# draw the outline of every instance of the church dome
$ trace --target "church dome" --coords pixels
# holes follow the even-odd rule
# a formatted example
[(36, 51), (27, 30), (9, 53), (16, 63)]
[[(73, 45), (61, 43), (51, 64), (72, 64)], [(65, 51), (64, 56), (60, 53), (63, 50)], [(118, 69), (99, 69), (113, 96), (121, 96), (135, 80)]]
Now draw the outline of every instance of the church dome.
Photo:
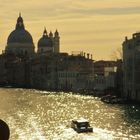
[(52, 47), (53, 45), (53, 43), (50, 37), (48, 37), (46, 29), (45, 28), (43, 35), (39, 40), (38, 43), (38, 47)]
[(31, 35), (30, 34), (26, 29), (25, 31), (23, 20), (20, 14), (17, 20), (16, 29), (10, 33), (9, 38), (8, 36), (7, 44), (14, 43), (22, 43), (20, 44), (24, 43), (28, 43), (33, 44), (33, 40)]
[(28, 31), (24, 30), (15, 30), (11, 32), (8, 38), (7, 43), (7, 44), (12, 43), (33, 43), (33, 41), (32, 37)]

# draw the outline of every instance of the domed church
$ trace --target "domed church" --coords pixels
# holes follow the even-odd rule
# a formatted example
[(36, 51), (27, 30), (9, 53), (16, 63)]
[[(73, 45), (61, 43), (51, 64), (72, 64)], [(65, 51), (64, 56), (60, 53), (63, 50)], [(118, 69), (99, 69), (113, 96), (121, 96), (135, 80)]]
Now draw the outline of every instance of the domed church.
[(44, 29), (43, 36), (39, 39), (38, 44), (38, 53), (39, 53), (53, 52), (54, 51), (53, 46), (53, 34), (51, 33), (50, 32), (49, 37), (46, 30), (47, 29)]
[(16, 26), (14, 31), (11, 32), (7, 40), (7, 45), (5, 49), (5, 53), (12, 53), (18, 55), (30, 55), (34, 54), (34, 47), (35, 49), (32, 37), (30, 33), (26, 30), (25, 29), (23, 19), (21, 16), (21, 14), (19, 14), (19, 16), (17, 20)]
[(51, 53), (59, 53), (59, 43), (60, 45), (59, 40), (60, 39), (59, 34), (57, 30), (56, 31), (54, 34), (50, 31), (49, 36), (45, 27), (43, 34), (43, 36), (39, 39), (38, 44), (38, 53), (40, 54), (44, 54), (48, 52)]
[[(23, 18), (22, 19), (21, 14), (19, 14), (16, 25), (15, 30), (11, 32), (7, 40), (7, 44), (5, 49), (5, 53), (10, 53), (17, 55), (26, 55), (30, 56), (35, 53), (35, 48), (31, 34), (26, 30), (24, 25)], [(46, 28), (45, 27), (43, 34), (43, 36), (39, 39), (38, 43), (38, 47), (37, 52), (39, 54), (44, 54), (49, 52), (50, 53), (59, 53), (60, 49), (60, 39), (59, 34), (57, 30), (56, 31), (54, 34), (51, 31), (48, 35)]]

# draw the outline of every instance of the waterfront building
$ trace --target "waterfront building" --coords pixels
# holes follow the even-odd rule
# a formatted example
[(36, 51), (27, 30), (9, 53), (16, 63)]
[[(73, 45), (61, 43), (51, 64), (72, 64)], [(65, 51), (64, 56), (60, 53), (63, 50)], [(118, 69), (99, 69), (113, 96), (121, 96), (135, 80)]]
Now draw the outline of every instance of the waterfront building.
[(0, 85), (5, 85), (6, 83), (6, 75), (7, 71), (5, 65), (5, 61), (6, 63), (5, 57), (2, 56), (4, 55), (0, 55)]
[(131, 39), (129, 39), (126, 37), (122, 45), (123, 47), (123, 66), (124, 78), (123, 80), (124, 84), (123, 97), (134, 100), (136, 100), (140, 101), (140, 64), (140, 33), (138, 32), (133, 34)]
[(30, 77), (31, 87), (34, 88), (44, 89), (51, 90), (57, 90), (58, 84), (58, 77), (57, 79), (58, 72), (58, 68), (62, 66), (63, 65), (59, 65), (62, 63), (59, 63), (61, 59), (60, 58), (64, 55), (60, 53), (57, 54), (53, 53), (52, 54), (46, 55), (37, 55), (36, 57), (32, 58), (32, 60), (30, 62), (31, 69), (30, 74), (31, 72)]
[(116, 87), (116, 69), (118, 68), (114, 67), (104, 67), (104, 73), (103, 74), (95, 75), (94, 86), (95, 90), (102, 91), (109, 89), (112, 89)]
[(103, 75), (95, 75), (94, 80), (94, 90), (97, 91), (102, 91), (103, 92), (104, 91), (106, 87), (106, 83), (105, 78)]
[(115, 88), (116, 85), (115, 80), (117, 79), (115, 79), (117, 68), (118, 67), (105, 67), (104, 72), (105, 74), (104, 75), (106, 79), (106, 89), (109, 88), (113, 88), (111, 87)]
[(37, 56), (35, 57), (30, 60), (30, 68), (31, 66), (30, 73), (30, 85), (32, 88), (43, 89), (48, 88), (48, 85), (47, 85), (49, 77), (48, 76), (49, 73), (47, 69), (48, 65), (48, 63), (47, 65), (48, 59), (45, 57), (47, 56)]
[(100, 61), (95, 61), (94, 64), (94, 71), (95, 75), (104, 75), (105, 73), (104, 72), (104, 68), (107, 67), (115, 67), (116, 65), (116, 61), (112, 61), (98, 60)]
[(66, 53), (60, 53), (60, 36), (57, 30), (53, 33), (51, 31), (48, 35), (46, 28), (44, 29), (43, 36), (39, 39), (37, 47), (37, 52), (35, 52), (35, 48), (31, 34), (26, 30), (24, 24), (23, 19), (20, 14), (18, 18), (15, 30), (11, 32), (7, 40), (7, 45), (5, 49), (0, 57), (0, 61), (1, 75), (0, 84), (5, 83), (12, 86), (21, 87), (25, 87), (41, 89), (50, 90), (67, 90), (74, 91), (85, 90), (89, 90), (93, 89), (94, 74), (93, 65), (92, 55), (81, 52), (77, 53), (73, 53), (70, 55)]
[[(99, 91), (103, 91), (109, 89), (116, 90), (116, 87), (122, 87), (122, 83), (119, 83), (118, 85), (118, 81), (121, 82), (118, 79), (118, 78), (122, 79), (122, 77), (120, 78), (120, 72), (121, 68), (119, 61), (120, 60), (114, 61), (110, 61), (101, 60), (94, 62), (94, 74), (95, 78), (94, 83), (94, 89)], [(119, 94), (118, 92), (117, 94)]]
[(31, 64), (31, 72), (30, 77), (31, 85), (33, 88), (37, 87), (41, 89), (56, 90), (62, 90), (73, 91), (82, 90), (86, 89), (93, 88), (93, 85), (91, 85), (91, 77), (93, 77), (93, 60), (88, 58), (86, 58), (83, 56), (79, 56), (69, 55), (66, 53), (61, 53), (55, 54), (57, 53), (53, 53), (49, 55), (37, 55), (39, 56), (33, 58), (31, 61), (30, 66)]
[(116, 86), (116, 89), (117, 95), (121, 97), (123, 94), (123, 63), (122, 59), (118, 59), (120, 60), (117, 60), (116, 64), (117, 63), (116, 67), (117, 65), (116, 74), (116, 79), (115, 77), (116, 81), (115, 79)]
[(61, 65), (60, 63), (61, 68), (59, 69), (58, 70), (58, 83), (59, 83), (58, 87), (61, 91), (63, 89), (76, 91), (81, 90), (86, 90), (93, 89), (93, 83), (92, 85), (94, 74), (94, 70), (92, 56), (90, 59), (88, 53), (86, 58), (81, 52), (79, 54), (75, 54), (69, 55), (62, 59), (61, 60)]
[(91, 81), (91, 77), (93, 77), (93, 61), (90, 59), (88, 59), (83, 56), (77, 56), (69, 55), (66, 53), (61, 53), (57, 54), (53, 53), (49, 55), (37, 55), (37, 54), (33, 57), (29, 59), (29, 58), (24, 57), (24, 59), (11, 54), (2, 54), (6, 57), (3, 59), (7, 61), (6, 62), (2, 64), (5, 64), (6, 74), (6, 80), (9, 85), (19, 87), (26, 87), (42, 89), (51, 90), (65, 90), (74, 91), (88, 89), (93, 87), (89, 81)]
[(26, 62), (16, 57), (15, 56), (15, 60), (10, 62), (7, 61), (6, 64), (7, 74), (6, 72), (7, 78), (7, 83), (12, 86), (17, 87), (26, 87), (26, 84), (28, 84), (26, 80), (27, 76), (26, 78), (26, 73), (27, 73), (25, 69), (25, 64)]

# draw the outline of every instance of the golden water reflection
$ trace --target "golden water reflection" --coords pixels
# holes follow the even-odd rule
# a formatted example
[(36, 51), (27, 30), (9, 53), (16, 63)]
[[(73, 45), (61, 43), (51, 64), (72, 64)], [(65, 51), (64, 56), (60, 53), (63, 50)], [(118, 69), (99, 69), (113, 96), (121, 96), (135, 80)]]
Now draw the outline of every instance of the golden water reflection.
[[(140, 128), (140, 107), (134, 106), (114, 105), (110, 105), (102, 103), (99, 99), (90, 96), (86, 96), (76, 95), (71, 93), (67, 94), (62, 92), (56, 93), (51, 93), (44, 91), (33, 90), (25, 89), (14, 89), (10, 88), (6, 89), (2, 88), (0, 90), (0, 117), (7, 122), (10, 127), (11, 133), (10, 140), (94, 140), (115, 140), (113, 139), (119, 140), (124, 138), (127, 139), (140, 139), (140, 134), (139, 136)], [(75, 118), (80, 118), (83, 117), (89, 120), (94, 129), (94, 133), (84, 134), (78, 134), (72, 129), (70, 127), (71, 120)]]

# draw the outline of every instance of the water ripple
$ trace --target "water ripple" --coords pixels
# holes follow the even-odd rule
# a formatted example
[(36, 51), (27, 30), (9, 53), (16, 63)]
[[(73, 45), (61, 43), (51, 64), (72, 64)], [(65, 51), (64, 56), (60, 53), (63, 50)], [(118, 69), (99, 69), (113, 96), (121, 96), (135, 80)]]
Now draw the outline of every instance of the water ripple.
[[(140, 134), (139, 136), (140, 128), (140, 107), (138, 106), (120, 105), (122, 106), (116, 105), (110, 105), (102, 103), (99, 99), (89, 96), (85, 96), (77, 95), (72, 93), (56, 92), (41, 91), (29, 89), (0, 89), (0, 99), (1, 97), (0, 104), (1, 104), (0, 109), (0, 114), (1, 118), (7, 122), (10, 127), (11, 133), (10, 140), (94, 140), (127, 140), (140, 139)], [(77, 134), (74, 130), (70, 128), (70, 124), (72, 119), (76, 118), (80, 118), (83, 117), (89, 120), (94, 129), (94, 133)]]

